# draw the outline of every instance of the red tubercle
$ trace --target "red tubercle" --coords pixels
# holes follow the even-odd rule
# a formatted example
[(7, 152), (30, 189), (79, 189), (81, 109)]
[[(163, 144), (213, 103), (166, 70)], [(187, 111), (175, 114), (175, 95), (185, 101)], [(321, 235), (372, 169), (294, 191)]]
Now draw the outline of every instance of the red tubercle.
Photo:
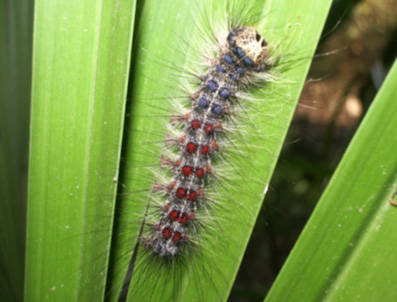
[(188, 166), (184, 166), (182, 169), (182, 173), (186, 176), (190, 176), (192, 172), (192, 168)]
[(168, 164), (168, 160), (162, 155), (161, 154), (160, 160), (160, 164), (161, 166), (166, 165)]
[(185, 213), (182, 213), (178, 219), (178, 222), (182, 224), (187, 224), (189, 220), (189, 216)]
[(171, 229), (167, 228), (164, 228), (162, 231), (162, 236), (166, 239), (170, 239), (172, 235), (172, 233), (173, 233)]
[(182, 234), (179, 232), (175, 231), (172, 240), (174, 243), (179, 243), (182, 237)]
[(182, 161), (181, 160), (177, 160), (174, 164), (175, 166), (179, 166), (180, 165)]
[(190, 143), (187, 144), (186, 147), (187, 152), (191, 153), (195, 153), (197, 149), (196, 145), (195, 144), (190, 142)]
[(181, 199), (185, 198), (186, 194), (186, 190), (182, 188), (178, 188), (176, 191), (176, 196), (180, 199)]
[(191, 123), (191, 127), (196, 130), (196, 129), (200, 128), (201, 125), (200, 120), (199, 122), (196, 118), (195, 120), (192, 120)]
[(184, 119), (187, 120), (190, 118), (191, 114), (189, 113), (187, 113), (184, 115)]
[(176, 183), (171, 183), (169, 186), (169, 190), (171, 190), (175, 188)]
[(218, 149), (217, 148), (216, 142), (213, 140), (212, 142), (211, 140), (210, 146), (211, 144), (211, 149), (214, 150)]
[(205, 129), (204, 129), (206, 133), (213, 133), (214, 131), (214, 126), (211, 124), (207, 124), (209, 125), (206, 125)]
[(178, 219), (179, 213), (175, 210), (171, 211), (168, 215), (168, 216), (172, 221), (176, 221)]
[(160, 191), (161, 187), (156, 181), (153, 185), (153, 189), (151, 189), (155, 192)]
[(185, 136), (184, 136), (180, 138), (179, 141), (181, 144), (185, 142), (186, 138)]
[(197, 169), (196, 173), (196, 177), (201, 178), (204, 176), (204, 169), (202, 168), (198, 168), (200, 169)]
[(196, 92), (192, 95), (192, 99), (195, 100), (197, 100), (199, 98), (200, 94), (200, 92)]
[(197, 197), (197, 192), (192, 190), (193, 191), (188, 192), (190, 193), (186, 195), (188, 196), (186, 197), (188, 201), (189, 200), (194, 201)]
[(209, 146), (207, 145), (206, 145), (202, 147), (201, 150), (201, 154), (204, 155), (208, 154), (210, 150)]

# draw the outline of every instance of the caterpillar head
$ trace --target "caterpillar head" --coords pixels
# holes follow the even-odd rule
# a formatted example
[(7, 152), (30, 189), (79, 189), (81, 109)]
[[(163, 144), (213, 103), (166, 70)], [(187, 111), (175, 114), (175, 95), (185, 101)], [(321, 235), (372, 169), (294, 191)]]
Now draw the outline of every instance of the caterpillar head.
[(264, 71), (266, 67), (266, 61), (268, 57), (269, 50), (268, 49), (268, 44), (265, 40), (254, 28), (250, 27), (243, 27), (239, 28), (236, 28), (230, 31), (228, 35), (227, 40), (229, 46), (233, 52), (245, 66), (252, 68), (255, 71)]

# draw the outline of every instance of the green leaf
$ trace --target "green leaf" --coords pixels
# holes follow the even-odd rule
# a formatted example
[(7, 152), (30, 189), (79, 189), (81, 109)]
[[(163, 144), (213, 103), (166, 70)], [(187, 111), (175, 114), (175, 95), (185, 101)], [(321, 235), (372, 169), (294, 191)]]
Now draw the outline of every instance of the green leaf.
[[(120, 149), (124, 118), (125, 99), (130, 60), (131, 43), (135, 9), (135, 1), (46, 1), (38, 0), (35, 4), (31, 130), (26, 262), (25, 289), (25, 301), (102, 301), (107, 267), (107, 257), (101, 257), (109, 251), (111, 225), (118, 172)], [(109, 217), (101, 222), (97, 221), (101, 217)], [(100, 197), (106, 202), (97, 202)]]
[[(228, 163), (233, 169), (228, 181), (224, 180), (222, 187), (216, 188), (221, 206), (209, 213), (207, 218), (222, 228), (209, 229), (200, 243), (203, 247), (198, 255), (193, 252), (174, 270), (158, 260), (147, 256), (141, 247), (137, 258), (129, 297), (130, 301), (158, 301), (167, 300), (171, 295), (174, 300), (191, 301), (214, 301), (227, 299), (260, 208), (298, 98), (331, 1), (295, 1), (255, 1), (243, 3), (231, 1), (241, 8), (254, 4), (251, 15), (265, 17), (264, 26), (258, 29), (269, 43), (275, 56), (282, 56), (279, 67), (274, 71), (278, 80), (257, 91), (258, 102), (249, 103), (240, 119), (246, 119), (246, 135), (236, 136), (241, 142), (236, 142), (237, 150), (229, 146), (237, 155), (228, 157)], [(138, 31), (136, 37), (137, 46), (133, 71), (132, 120), (129, 125), (126, 152), (127, 171), (122, 182), (130, 193), (121, 204), (121, 214), (115, 248), (112, 281), (113, 287), (118, 288), (123, 281), (149, 199), (148, 195), (153, 185), (153, 177), (149, 170), (158, 165), (161, 152), (161, 145), (165, 138), (165, 128), (170, 119), (173, 99), (186, 98), (186, 94), (179, 89), (184, 80), (179, 71), (190, 68), (189, 59), (193, 57), (199, 60), (203, 50), (201, 44), (196, 42), (209, 20), (199, 14), (211, 13), (210, 6), (214, 4), (214, 15), (224, 16), (227, 1), (199, 1), (198, 5), (185, 1), (145, 1), (140, 15)], [(307, 14), (307, 7), (311, 7), (311, 14)], [(112, 295), (112, 299), (116, 299), (118, 294)]]
[(390, 199), (394, 198), (397, 190), (397, 159), (395, 148), (397, 141), (397, 108), (395, 104), (397, 93), (395, 88), (397, 84), (397, 64), (396, 61), (388, 76), (350, 145), (309, 221), (265, 301), (394, 301), (396, 297), (395, 287), (397, 259), (394, 255), (397, 232), (396, 224), (397, 208), (390, 203)]
[[(32, 119), (30, 164), (27, 257), (25, 301), (99, 301), (103, 299), (108, 263), (113, 210), (123, 122), (125, 93), (134, 10), (134, 2), (103, 4), (92, 1), (81, 3), (45, 2), (40, 0), (36, 4)], [(258, 90), (255, 95), (258, 100), (245, 108), (248, 136), (239, 135), (238, 153), (229, 157), (229, 165), (235, 169), (228, 183), (216, 190), (224, 206), (206, 219), (217, 218), (222, 229), (207, 230), (202, 255), (192, 255), (178, 271), (177, 282), (164, 280), (166, 276), (146, 270), (145, 259), (139, 252), (131, 288), (136, 294), (129, 299), (161, 301), (171, 294), (175, 300), (194, 301), (226, 300), (235, 277), (284, 139), (331, 1), (318, 2), (311, 0), (299, 2), (274, 1), (253, 1), (252, 15), (265, 17), (264, 25), (258, 29), (265, 37), (275, 55), (280, 57), (280, 63), (275, 72), (276, 81)], [(122, 201), (112, 245), (116, 252), (111, 259), (109, 278), (110, 301), (117, 300), (119, 293), (142, 221), (153, 179), (146, 166), (158, 165), (161, 151), (158, 147), (164, 139), (164, 129), (170, 118), (172, 97), (187, 96), (181, 90), (180, 68), (190, 67), (188, 58), (201, 56), (201, 45), (195, 43), (200, 35), (200, 27), (206, 29), (206, 19), (198, 12), (210, 13), (212, 4), (214, 11), (224, 17), (226, 1), (198, 1), (193, 4), (186, 1), (149, 1), (141, 2), (138, 15), (138, 27), (132, 69), (132, 104), (128, 122), (125, 156), (126, 167), (121, 182), (126, 188), (125, 192), (135, 191)], [(311, 8), (312, 15), (307, 14), (307, 7)], [(236, 3), (242, 9), (246, 3)]]

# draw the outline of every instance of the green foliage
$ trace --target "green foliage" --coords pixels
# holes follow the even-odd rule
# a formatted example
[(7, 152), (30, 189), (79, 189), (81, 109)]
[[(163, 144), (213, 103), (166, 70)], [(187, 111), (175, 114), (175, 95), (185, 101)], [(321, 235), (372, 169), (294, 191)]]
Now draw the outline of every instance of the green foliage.
[[(140, 198), (140, 204), (130, 196), (121, 200), (120, 211), (116, 211), (117, 228), (111, 243), (122, 140), (124, 135), (123, 172), (120, 182), (126, 187), (125, 192), (150, 189), (153, 180), (142, 169), (142, 165), (156, 163), (160, 155), (154, 143), (142, 146), (142, 142), (164, 140), (157, 136), (169, 120), (169, 106), (161, 102), (165, 97), (182, 94), (174, 89), (181, 84), (177, 69), (188, 67), (189, 57), (197, 57), (200, 46), (192, 44), (198, 37), (205, 21), (199, 12), (211, 6), (222, 14), (226, 0), (209, 1), (153, 0), (139, 1), (135, 15), (135, 1), (50, 1), (36, 0), (35, 8), (33, 66), (25, 290), (25, 301), (102, 301), (107, 277), (111, 291), (109, 301), (117, 300), (117, 288), (121, 286), (135, 241), (140, 224), (135, 218), (144, 210), (147, 200)], [(388, 201), (396, 190), (397, 160), (393, 150), (397, 138), (394, 100), (396, 96), (397, 70), (395, 65), (301, 236), (266, 301), (392, 301), (396, 295), (392, 282), (396, 276), (393, 253), (395, 208)], [(239, 170), (231, 184), (219, 189), (227, 210), (222, 216), (222, 223), (232, 236), (210, 232), (214, 240), (186, 273), (182, 273), (176, 298), (185, 301), (211, 301), (227, 299), (257, 216), (290, 122), (331, 1), (314, 1), (267, 0), (255, 2), (252, 14), (265, 16), (266, 24), (260, 31), (272, 47), (275, 55), (283, 55), (276, 71), (278, 80), (254, 94), (267, 99), (252, 105), (252, 123), (258, 132), (244, 139), (244, 158), (231, 156), (231, 164)], [(8, 1), (1, 4), (0, 12), (9, 25), (0, 31), (1, 52), (0, 85), (0, 148), (0, 195), (1, 201), (0, 298), (8, 301), (22, 301), (22, 239), (24, 224), (25, 175), (28, 117), (30, 48), (21, 46), (30, 28), (28, 13), (32, 11), (30, 3)], [(143, 283), (148, 273), (141, 269), (136, 271), (132, 285), (139, 285), (143, 293), (154, 291), (154, 281)], [(152, 300), (161, 302), (175, 286), (171, 281), (166, 288), (157, 288)], [(127, 81), (130, 81), (131, 106), (127, 106), (128, 119), (124, 128)], [(232, 208), (236, 204), (248, 209), (235, 213)], [(109, 260), (110, 244), (116, 251)], [(130, 61), (133, 33), (134, 43)]]
[(397, 143), (397, 131), (396, 106), (397, 64), (395, 63), (338, 167), (311, 217), (265, 301), (394, 301), (397, 293), (393, 283), (397, 275), (395, 268), (397, 264), (394, 254), (394, 243), (397, 238), (397, 230), (395, 226), (397, 208), (389, 203), (397, 189), (397, 157), (394, 147)]
[[(34, 36), (30, 158), (25, 286), (25, 301), (98, 301), (102, 299), (105, 282), (97, 275), (106, 274), (107, 259), (97, 255), (109, 249), (110, 236), (98, 228), (97, 220), (105, 213), (111, 213), (113, 209), (121, 142), (135, 5), (134, 1), (113, 2), (79, 1), (39, 1), (35, 2), (35, 29)], [(98, 196), (107, 196), (107, 202), (97, 203)], [(112, 219), (108, 214), (107, 229), (111, 230)], [(90, 282), (90, 290), (80, 290)], [(93, 265), (93, 259), (99, 260)]]
[[(243, 156), (228, 157), (228, 163), (235, 168), (235, 175), (228, 175), (231, 183), (226, 183), (218, 190), (223, 213), (213, 211), (210, 217), (220, 217), (222, 229), (228, 233), (206, 230), (210, 235), (203, 239), (203, 254), (199, 256), (191, 255), (184, 271), (177, 273), (177, 283), (164, 271), (161, 277), (155, 277), (154, 281), (147, 281), (149, 272), (144, 269), (139, 270), (139, 264), (145, 261), (144, 256), (138, 253), (137, 266), (132, 283), (132, 288), (139, 288), (139, 293), (133, 293), (138, 301), (144, 299), (138, 294), (146, 293), (155, 301), (160, 300), (170, 293), (184, 301), (214, 301), (227, 298), (234, 280), (264, 197), (266, 187), (269, 182), (308, 69), (312, 55), (316, 46), (328, 9), (326, 2), (318, 6), (315, 0), (302, 3), (286, 1), (248, 1), (243, 3), (236, 1), (237, 12), (242, 12), (245, 6), (255, 5), (250, 13), (254, 16), (265, 16), (266, 20), (264, 27), (258, 29), (270, 44), (275, 56), (284, 55), (276, 72), (278, 78), (274, 84), (267, 85), (257, 92), (258, 101), (246, 106), (251, 126), (247, 126), (247, 136), (238, 138), (244, 143), (238, 145), (238, 150)], [(132, 96), (133, 108), (128, 140), (126, 161), (131, 168), (130, 177), (122, 181), (130, 191), (152, 188), (151, 173), (142, 174), (142, 163), (152, 164), (157, 162), (160, 155), (157, 145), (149, 142), (164, 141), (164, 136), (159, 135), (169, 120), (170, 106), (158, 100), (165, 96), (174, 96), (179, 97), (182, 93), (176, 89), (184, 81), (173, 68), (189, 69), (189, 57), (197, 58), (202, 46), (195, 43), (202, 30), (207, 30), (206, 22), (212, 22), (199, 14), (207, 8), (207, 12), (224, 20), (226, 1), (216, 1), (214, 11), (209, 11), (210, 1), (201, 1), (194, 10), (195, 4), (184, 1), (159, 2), (155, 1), (146, 1), (139, 19), (135, 45), (138, 49), (135, 54)], [(119, 274), (112, 279), (117, 288), (125, 275), (118, 273), (125, 268), (130, 258), (131, 246), (125, 246), (125, 240), (135, 237), (129, 233), (118, 241), (122, 246), (116, 246), (114, 271)], [(125, 202), (121, 213), (126, 213), (126, 217), (120, 217), (126, 224), (119, 229), (130, 228), (139, 232), (140, 220), (135, 226), (130, 222), (136, 219), (136, 212), (145, 210), (146, 198), (130, 196), (134, 203)], [(304, 13), (307, 6), (312, 7), (315, 18)], [(168, 41), (180, 41), (176, 46)], [(282, 21), (278, 15), (286, 16)], [(137, 199), (142, 202), (139, 206)], [(165, 63), (158, 63), (165, 59)]]

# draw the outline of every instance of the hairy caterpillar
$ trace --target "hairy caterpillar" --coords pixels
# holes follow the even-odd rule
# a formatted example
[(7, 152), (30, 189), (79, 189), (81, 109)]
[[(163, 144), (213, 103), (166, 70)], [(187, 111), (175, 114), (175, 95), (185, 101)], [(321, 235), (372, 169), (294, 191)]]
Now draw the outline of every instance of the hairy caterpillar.
[[(173, 3), (157, 3), (148, 13), (143, 6), (141, 16), (148, 14), (159, 17), (141, 32), (158, 30), (156, 40), (146, 41), (142, 38), (138, 43), (158, 64), (149, 64), (142, 51), (135, 60), (144, 64), (145, 68), (143, 76), (135, 78), (137, 84), (133, 88), (133, 110), (131, 114), (131, 149), (125, 157), (125, 161), (132, 166), (131, 181), (121, 178), (121, 182), (127, 187), (126, 192), (134, 192), (121, 203), (121, 213), (133, 213), (132, 218), (121, 217), (115, 229), (114, 247), (116, 251), (112, 258), (112, 270), (107, 278), (117, 285), (109, 285), (110, 300), (119, 294), (119, 288), (125, 279), (126, 271), (132, 252), (136, 255), (132, 281), (129, 296), (136, 300), (160, 300), (165, 297), (174, 300), (216, 300), (225, 299), (237, 269), (239, 260), (246, 244), (262, 199), (279, 147), (273, 142), (282, 141), (285, 131), (284, 122), (288, 122), (293, 110), (293, 105), (289, 97), (293, 89), (279, 88), (281, 81), (262, 89), (243, 106), (235, 126), (231, 127), (234, 139), (219, 147), (230, 155), (224, 161), (228, 166), (224, 173), (230, 176), (214, 179), (213, 209), (196, 217), (204, 227), (201, 236), (196, 239), (195, 250), (181, 261), (160, 262), (150, 254), (142, 252), (142, 244), (138, 250), (134, 250), (134, 242), (138, 241), (141, 227), (154, 177), (145, 169), (149, 164), (152, 168), (157, 166), (162, 151), (158, 149), (158, 142), (163, 142), (166, 134), (162, 130), (169, 121), (172, 111), (169, 104), (173, 104), (183, 86), (182, 77), (172, 74), (163, 66), (183, 66), (186, 54), (188, 58), (199, 58), (206, 46), (200, 44), (200, 38), (189, 38), (203, 35), (193, 21), (179, 33), (183, 42), (159, 53), (156, 48), (158, 44), (173, 44), (171, 36), (176, 37), (172, 32), (184, 20), (191, 18), (191, 5), (180, 2)], [(285, 50), (291, 41), (282, 39), (289, 26), (284, 24), (277, 34), (270, 34), (275, 28), (270, 26), (276, 17), (263, 18), (265, 14), (254, 17), (252, 7), (264, 8), (263, 1), (254, 2), (249, 5), (231, 1), (231, 8), (229, 12), (261, 33), (274, 49), (283, 42)], [(220, 16), (215, 22), (227, 24), (226, 7), (224, 2), (213, 5), (214, 16)], [(161, 10), (172, 14), (173, 19), (168, 18), (167, 25), (168, 31), (160, 31), (162, 24)], [(216, 24), (209, 22), (210, 31), (204, 32), (209, 38), (213, 32), (219, 34)], [(201, 63), (194, 61), (193, 68), (199, 69), (202, 75), (205, 71)], [(248, 21), (267, 21), (257, 27)], [(148, 87), (147, 82), (157, 82), (155, 86)], [(300, 19), (295, 17), (291, 21), (294, 25)], [(207, 52), (211, 53), (215, 45), (210, 46)], [(293, 77), (293, 86), (299, 86)], [(283, 74), (282, 81), (290, 78)], [(180, 93), (185, 99), (188, 94)], [(121, 237), (127, 231), (126, 238)], [(242, 10), (248, 14), (241, 14)], [(182, 7), (186, 8), (180, 13)], [(223, 39), (227, 38), (227, 32)]]
[[(199, 300), (220, 300), (230, 286), (226, 276), (233, 274), (229, 263), (238, 263), (238, 255), (233, 255), (232, 246), (247, 244), (241, 239), (246, 231), (235, 226), (253, 225), (259, 205), (251, 206), (246, 199), (261, 199), (266, 188), (266, 181), (254, 174), (272, 170), (270, 163), (256, 161), (255, 154), (271, 154), (271, 160), (277, 152), (269, 147), (261, 147), (258, 142), (274, 140), (267, 128), (277, 128), (282, 127), (268, 117), (267, 112), (279, 113), (291, 104), (287, 98), (282, 102), (269, 96), (272, 88), (263, 89), (265, 84), (276, 80), (267, 70), (275, 61), (278, 42), (271, 44), (269, 48), (257, 31), (267, 33), (264, 15), (253, 14), (255, 6), (264, 5), (258, 1), (239, 4), (231, 0), (207, 16), (206, 25), (195, 28), (197, 38), (181, 42), (181, 48), (188, 47), (190, 51), (184, 69), (191, 70), (182, 75), (177, 73), (177, 79), (163, 79), (164, 75), (145, 72), (144, 80), (170, 87), (178, 95), (169, 101), (176, 110), (172, 110), (168, 104), (159, 104), (168, 95), (155, 96), (151, 100), (136, 98), (138, 107), (141, 102), (147, 109), (147, 116), (140, 118), (132, 113), (132, 128), (147, 136), (147, 123), (166, 126), (174, 113), (173, 123), (186, 124), (189, 130), (170, 131), (175, 135), (166, 139), (169, 144), (173, 143), (184, 154), (177, 156), (174, 149), (161, 159), (163, 166), (171, 166), (170, 170), (179, 170), (177, 177), (168, 171), (156, 171), (154, 178), (149, 170), (147, 175), (142, 173), (142, 164), (135, 168), (137, 181), (127, 184), (129, 190), (139, 187), (147, 188), (142, 193), (129, 196), (130, 203), (136, 205), (135, 199), (142, 199), (141, 216), (145, 215), (147, 201), (151, 201), (142, 234), (135, 234), (134, 240), (142, 238), (140, 249), (134, 251), (132, 282), (130, 288), (131, 299), (138, 301), (145, 299), (154, 301), (168, 295), (174, 300), (193, 299), (192, 295)], [(230, 50), (232, 35), (247, 28), (253, 38), (252, 43), (260, 43), (256, 53), (260, 58), (255, 70), (245, 71), (248, 75), (241, 76), (240, 88), (234, 106), (222, 105), (218, 99), (216, 105), (211, 107), (209, 93), (222, 93), (221, 87), (230, 87), (235, 79), (221, 85), (212, 79), (218, 77), (217, 81), (226, 81), (213, 74), (216, 68), (229, 69), (226, 75), (239, 76), (238, 72), (230, 73), (230, 69), (248, 68), (240, 62), (236, 67), (232, 61), (247, 60), (256, 61), (255, 57), (247, 58), (248, 49)], [(213, 168), (203, 159), (199, 159), (200, 165), (190, 163), (192, 159), (188, 153), (196, 154), (211, 144), (217, 149), (218, 161), (208, 185), (201, 194), (206, 194), (206, 201), (197, 202), (191, 209), (185, 203), (201, 196), (190, 198), (189, 194), (200, 195), (201, 184), (192, 189), (185, 183), (187, 176), (180, 176), (181, 168), (188, 167), (190, 173)], [(195, 141), (190, 133), (202, 124), (205, 117), (186, 111), (191, 106), (200, 110), (211, 110), (213, 121), (218, 113), (213, 110), (230, 110), (231, 122), (227, 123), (221, 122), (228, 136), (219, 142), (208, 138), (208, 144)], [(168, 134), (155, 132), (151, 137), (137, 138), (140, 134), (132, 134), (133, 155), (142, 154), (143, 162), (150, 156), (150, 171), (164, 152), (157, 149)], [(194, 219), (194, 225), (187, 230), (175, 221)], [(255, 86), (263, 86), (256, 96), (250, 96), (248, 89), (255, 90)], [(251, 168), (247, 171), (238, 166), (245, 161), (251, 162)], [(206, 88), (207, 98), (196, 92), (197, 87)], [(145, 63), (146, 69), (152, 71), (159, 65)], [(230, 195), (230, 186), (240, 193), (240, 197)], [(146, 52), (157, 59), (152, 46)], [(155, 179), (155, 193), (149, 193)], [(117, 252), (115, 258), (119, 258), (125, 252)], [(207, 124), (214, 127), (219, 120)], [(179, 252), (180, 244), (185, 245), (183, 251)], [(163, 65), (170, 66), (168, 57)], [(188, 79), (197, 78), (193, 85)], [(223, 255), (224, 264), (217, 258)], [(182, 88), (175, 88), (178, 80)], [(149, 148), (149, 144), (156, 146), (154, 150)], [(264, 117), (257, 112), (266, 112)], [(128, 224), (119, 229), (128, 229)], [(171, 49), (169, 53), (180, 52)], [(243, 186), (239, 179), (245, 181)], [(137, 184), (145, 181), (145, 185)]]
[(173, 117), (173, 124), (183, 124), (182, 136), (167, 138), (167, 144), (176, 145), (179, 150), (178, 156), (174, 159), (162, 157), (161, 162), (163, 166), (170, 166), (174, 173), (170, 184), (162, 185), (155, 184), (154, 191), (160, 192), (166, 196), (166, 201), (161, 208), (161, 217), (152, 227), (152, 234), (147, 237), (142, 237), (142, 243), (150, 250), (162, 257), (176, 257), (185, 243), (190, 244), (189, 231), (195, 232), (197, 228), (195, 218), (196, 211), (205, 209), (207, 203), (204, 183), (208, 183), (212, 173), (211, 164), (218, 151), (218, 140), (228, 132), (227, 122), (233, 115), (233, 103), (239, 102), (238, 89), (247, 85), (266, 80), (261, 78), (256, 81), (254, 74), (264, 72), (269, 68), (267, 43), (254, 28), (236, 24), (231, 24), (225, 43), (218, 40), (219, 48), (216, 58), (210, 60), (210, 66), (203, 76), (195, 75), (201, 79), (198, 90), (191, 95), (192, 107), (185, 115), (181, 115)]

